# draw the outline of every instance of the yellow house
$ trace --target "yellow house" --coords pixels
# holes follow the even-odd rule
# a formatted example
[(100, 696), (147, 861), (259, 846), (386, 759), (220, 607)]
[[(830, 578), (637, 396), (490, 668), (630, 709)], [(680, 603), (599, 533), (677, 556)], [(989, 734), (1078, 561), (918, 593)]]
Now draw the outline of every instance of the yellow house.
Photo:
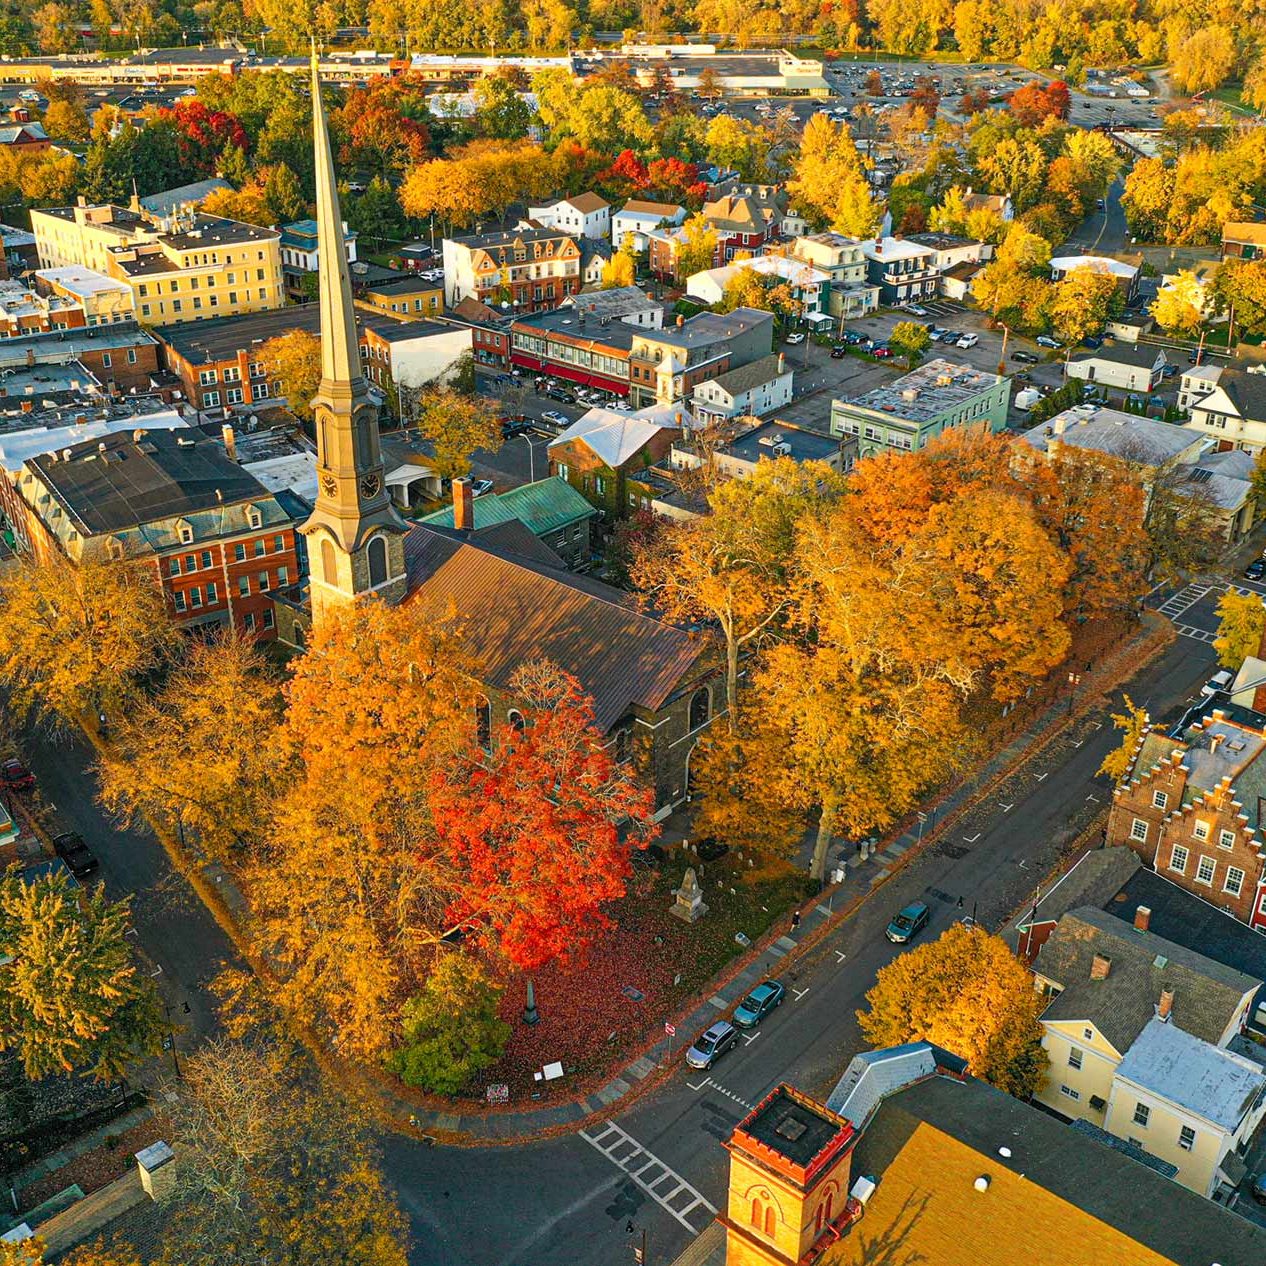
[[(1160, 1039), (1170, 1051), (1179, 1033), (1184, 1049), (1201, 1052), (1203, 1066), (1228, 1074), (1227, 1086), (1242, 1086), (1238, 1059), (1224, 1049), (1240, 1032), (1261, 982), (1091, 906), (1066, 912), (1039, 953), (1035, 965), (1035, 987), (1050, 999), (1041, 1019), (1050, 1072), (1036, 1099), (1070, 1120), (1085, 1120), (1178, 1167), (1178, 1180), (1204, 1196), (1216, 1189), (1220, 1162), (1261, 1115), (1245, 1106), (1237, 1113), (1207, 1087), (1193, 1106), (1181, 1103), (1181, 1077), (1143, 1076), (1158, 1063), (1148, 1052), (1157, 1044), (1152, 1023), (1171, 1037)], [(1126, 1089), (1121, 1077), (1132, 1069), (1145, 1083)], [(1154, 1111), (1157, 1128), (1132, 1128), (1135, 1116), (1146, 1120)], [(1193, 1118), (1209, 1104), (1214, 1119), (1199, 1123)], [(1137, 1057), (1134, 1049), (1147, 1033), (1147, 1041)], [(1144, 1097), (1145, 1111), (1135, 1111)], [(1231, 1114), (1235, 1122), (1222, 1130)]]
[(184, 210), (161, 217), (138, 207), (88, 206), (82, 202), (77, 206), (32, 211), (32, 228), (42, 269), (85, 268), (127, 284), (137, 320), (145, 324), (170, 324), (279, 308), (284, 305), (279, 235), (278, 231)]

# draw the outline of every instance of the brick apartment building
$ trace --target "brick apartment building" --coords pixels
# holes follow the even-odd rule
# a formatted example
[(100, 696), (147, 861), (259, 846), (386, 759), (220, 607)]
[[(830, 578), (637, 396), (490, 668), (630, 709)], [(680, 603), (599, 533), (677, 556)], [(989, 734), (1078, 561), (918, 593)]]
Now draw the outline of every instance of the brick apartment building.
[(265, 641), (275, 637), (273, 594), (300, 580), (294, 527), (307, 511), (299, 500), (270, 492), (229, 457), (222, 445), (195, 432), (136, 429), (88, 441), (26, 460), (16, 478), (13, 501), (24, 520), (17, 533), (40, 563), (59, 556), (73, 562), (128, 557), (149, 559), (166, 595), (172, 617), (182, 625), (230, 624)]
[(443, 242), (445, 302), (450, 309), (469, 296), (487, 304), (510, 303), (518, 312), (536, 312), (554, 308), (565, 298), (581, 290), (582, 249), (576, 237), (556, 229), (537, 228), (477, 235)]
[(1217, 709), (1176, 739), (1154, 730), (1141, 738), (1121, 784), (1114, 790), (1107, 828), (1106, 844), (1127, 846), (1164, 878), (1228, 912), (1252, 927), (1266, 929), (1266, 848), (1262, 834), (1266, 805), (1266, 730), (1260, 728), (1262, 718), (1235, 720)]
[[(283, 387), (260, 352), (270, 340), (295, 330), (319, 333), (320, 306), (311, 304), (210, 322), (163, 327), (155, 332), (163, 344), (168, 368), (178, 376), (190, 401), (200, 410), (242, 409), (284, 397)], [(363, 369), (368, 379), (385, 392), (399, 381), (413, 385), (444, 374), (471, 345), (471, 331), (463, 326), (399, 318), (362, 309), (357, 312)]]

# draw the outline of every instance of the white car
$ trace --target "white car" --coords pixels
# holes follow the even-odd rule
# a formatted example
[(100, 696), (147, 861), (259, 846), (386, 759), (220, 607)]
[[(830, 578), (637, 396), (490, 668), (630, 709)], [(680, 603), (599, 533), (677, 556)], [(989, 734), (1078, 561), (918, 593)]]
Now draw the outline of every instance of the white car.
[(967, 349), (976, 346), (979, 340), (977, 335), (973, 333), (967, 333), (960, 336), (957, 341), (956, 346), (962, 349)]
[(789, 345), (799, 345), (805, 342), (806, 336), (802, 331), (788, 335), (785, 341)]
[(571, 423), (571, 419), (557, 411), (545, 411), (542, 415), (543, 420), (565, 430)]

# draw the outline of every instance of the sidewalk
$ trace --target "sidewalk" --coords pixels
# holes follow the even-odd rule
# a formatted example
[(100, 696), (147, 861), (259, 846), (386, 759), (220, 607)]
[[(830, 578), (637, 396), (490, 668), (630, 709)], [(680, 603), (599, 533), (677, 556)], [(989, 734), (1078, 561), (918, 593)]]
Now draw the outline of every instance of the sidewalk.
[(920, 850), (938, 840), (943, 831), (1000, 779), (1037, 754), (1075, 716), (1101, 705), (1103, 694), (1134, 673), (1150, 657), (1149, 646), (1166, 644), (1169, 625), (1154, 626), (1149, 622), (1107, 662), (1085, 676), (1078, 705), (1070, 712), (1065, 700), (1054, 701), (972, 775), (936, 801), (927, 821), (887, 838), (868, 861), (848, 860), (843, 882), (826, 887), (817, 903), (802, 908), (800, 927), (754, 945), (746, 966), (724, 980), (714, 993), (685, 1016), (674, 1018), (675, 1035), (665, 1034), (594, 1093), (569, 1101), (511, 1113), (447, 1112), (416, 1107), (395, 1094), (382, 1096), (423, 1138), (432, 1139), (431, 1131), (448, 1137), (444, 1141), (480, 1143), (510, 1142), (562, 1132), (637, 1095), (661, 1068), (671, 1067), (686, 1041), (734, 1006), (767, 972), (769, 958), (781, 959), (813, 946), (839, 924), (847, 920), (870, 893), (909, 862)]

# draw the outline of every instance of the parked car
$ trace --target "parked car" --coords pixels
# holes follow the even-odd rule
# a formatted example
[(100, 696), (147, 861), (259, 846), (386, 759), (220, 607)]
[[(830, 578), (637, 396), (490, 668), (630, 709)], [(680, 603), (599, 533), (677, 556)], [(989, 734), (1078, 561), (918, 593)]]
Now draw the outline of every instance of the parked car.
[(805, 342), (806, 336), (803, 332), (795, 332), (787, 336), (785, 341), (789, 345), (799, 345)]
[(560, 429), (564, 429), (571, 425), (571, 421), (567, 416), (555, 411), (544, 411), (542, 414), (542, 419), (547, 422), (556, 426)]
[(915, 303), (911, 303), (904, 306), (906, 311), (913, 315), (921, 317), (927, 317), (929, 313), (927, 309)]
[(99, 867), (99, 862), (78, 833), (71, 832), (58, 835), (52, 839), (55, 851), (76, 879), (83, 879), (97, 871)]
[(1162, 369), (1162, 378), (1167, 380), (1172, 378), (1177, 375), (1179, 371), (1178, 366), (1167, 362)]
[(0, 776), (7, 787), (12, 790), (19, 791), (27, 791), (33, 789), (36, 783), (35, 777), (25, 765), (18, 758), (12, 758), (5, 761), (0, 768)]
[(841, 359), (846, 357), (847, 353), (847, 347), (841, 343), (832, 347), (830, 357), (834, 359)]
[(869, 350), (871, 356), (877, 359), (885, 359), (893, 357), (892, 351), (888, 345), (880, 343), (872, 346)]
[(974, 333), (964, 333), (957, 339), (956, 346), (962, 349), (968, 349), (977, 345), (979, 341), (978, 335)]
[(1036, 337), (1035, 342), (1040, 346), (1052, 349), (1058, 349), (1061, 345), (1057, 339), (1052, 336), (1045, 334), (1041, 334)]
[(845, 330), (841, 337), (841, 342), (848, 346), (860, 346), (869, 341), (869, 337), (863, 333), (855, 330)]
[(1266, 1204), (1266, 1170), (1253, 1177), (1250, 1189), (1253, 1200), (1260, 1204)]
[(1234, 682), (1234, 674), (1228, 670), (1222, 670), (1212, 676), (1201, 688), (1201, 694), (1208, 697), (1228, 691)]
[(543, 393), (547, 398), (564, 403), (575, 404), (575, 398), (573, 393), (560, 387), (550, 387)]
[(1188, 365), (1197, 366), (1204, 364), (1206, 360), (1206, 354), (1197, 350), (1193, 350), (1188, 355)]
[(1096, 350), (1103, 346), (1104, 341), (1103, 337), (1095, 335), (1087, 335), (1082, 340), (1082, 345), (1092, 350)]
[(532, 421), (527, 415), (515, 415), (501, 419), (501, 436), (506, 439), (515, 438), (529, 432), (532, 428)]
[(929, 906), (920, 902), (914, 902), (903, 909), (890, 921), (885, 933), (888, 939), (895, 944), (905, 944), (928, 923), (930, 916)]
[(1256, 559), (1248, 564), (1243, 574), (1245, 579), (1256, 580), (1261, 579), (1266, 573), (1266, 560), (1260, 559)]
[(1019, 362), (1027, 364), (1036, 364), (1039, 360), (1038, 356), (1023, 350), (1017, 350), (1012, 352), (1012, 359)]
[(785, 995), (785, 988), (779, 981), (770, 979), (763, 982), (755, 987), (736, 1008), (733, 1022), (740, 1028), (753, 1028), (776, 1008), (780, 1005)]
[(478, 498), (492, 492), (494, 485), (492, 480), (488, 479), (477, 479), (471, 484), (472, 496)]
[(717, 1021), (704, 1032), (688, 1049), (685, 1054), (685, 1061), (690, 1067), (702, 1070), (709, 1069), (718, 1058), (737, 1045), (740, 1035), (732, 1025), (725, 1021)]

